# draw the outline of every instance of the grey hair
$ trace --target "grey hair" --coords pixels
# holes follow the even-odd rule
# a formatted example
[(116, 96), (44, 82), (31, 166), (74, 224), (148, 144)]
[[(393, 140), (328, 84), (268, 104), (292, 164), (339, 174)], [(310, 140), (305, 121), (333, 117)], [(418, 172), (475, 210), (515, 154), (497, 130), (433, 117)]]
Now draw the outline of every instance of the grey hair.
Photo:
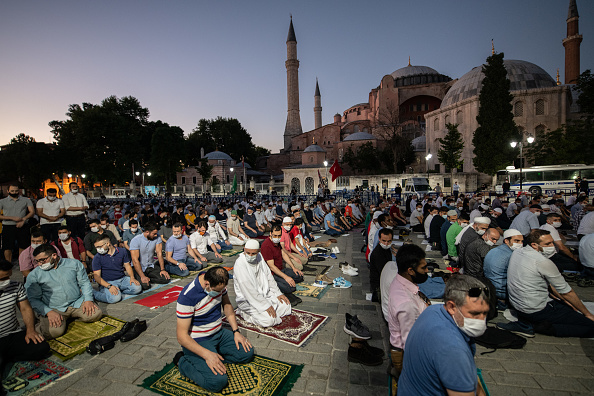
[[(444, 295), (444, 302), (453, 301), (456, 305), (458, 307), (465, 305), (468, 290), (472, 288), (482, 288), (486, 287), (482, 282), (475, 278), (468, 275), (456, 274), (450, 278), (446, 284)], [(483, 291), (480, 296), (481, 299), (488, 302), (488, 298)]]

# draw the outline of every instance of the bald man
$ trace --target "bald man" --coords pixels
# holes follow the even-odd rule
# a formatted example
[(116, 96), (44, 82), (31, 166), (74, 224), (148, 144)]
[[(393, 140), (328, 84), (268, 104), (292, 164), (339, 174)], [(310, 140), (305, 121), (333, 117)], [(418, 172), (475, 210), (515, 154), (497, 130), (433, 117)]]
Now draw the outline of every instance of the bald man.
[(500, 234), (498, 230), (494, 228), (490, 228), (479, 238), (470, 243), (465, 251), (464, 270), (464, 274), (472, 276), (479, 279), (484, 277), (484, 263), (485, 257), (490, 250), (494, 247), (500, 236)]

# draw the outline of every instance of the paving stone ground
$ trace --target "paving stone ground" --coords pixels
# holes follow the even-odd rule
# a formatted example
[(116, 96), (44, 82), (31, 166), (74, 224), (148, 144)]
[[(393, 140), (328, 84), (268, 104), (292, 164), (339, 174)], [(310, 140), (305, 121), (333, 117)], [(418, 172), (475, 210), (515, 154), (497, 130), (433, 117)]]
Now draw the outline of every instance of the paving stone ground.
[[(301, 375), (289, 395), (334, 395), (371, 396), (388, 394), (387, 357), (381, 366), (369, 367), (347, 361), (347, 353), (350, 337), (343, 331), (345, 311), (356, 315), (373, 331), (370, 344), (388, 351), (389, 343), (388, 329), (383, 319), (380, 306), (365, 299), (369, 284), (369, 272), (362, 253), (363, 237), (359, 232), (338, 238), (339, 255), (337, 260), (329, 259), (323, 264), (335, 266), (329, 272), (329, 277), (343, 276), (337, 264), (346, 260), (359, 268), (360, 275), (351, 279), (353, 286), (349, 289), (330, 289), (322, 299), (304, 298), (298, 309), (327, 315), (329, 319), (304, 347), (299, 348), (249, 332), (248, 337), (254, 346), (257, 354), (295, 364), (305, 364)], [(66, 363), (79, 371), (40, 391), (44, 396), (57, 395), (71, 396), (95, 394), (116, 395), (149, 395), (154, 394), (136, 385), (167, 364), (180, 349), (176, 339), (175, 326), (175, 303), (153, 310), (133, 303), (140, 298), (134, 298), (113, 305), (99, 304), (106, 314), (125, 320), (142, 319), (147, 320), (148, 330), (135, 340), (128, 343), (117, 343), (114, 349), (97, 356), (81, 354)], [(478, 346), (476, 360), (492, 395), (579, 395), (594, 394), (594, 340), (562, 339), (538, 335), (528, 341), (523, 350), (501, 350), (483, 355), (486, 349)], [(581, 288), (571, 284), (584, 301), (594, 301), (594, 290)], [(183, 286), (192, 280), (187, 278), (171, 284)], [(234, 299), (232, 282), (229, 289), (232, 303)], [(437, 257), (439, 253), (429, 252), (428, 257)], [(413, 242), (420, 244), (421, 240), (413, 236)], [(234, 262), (233, 258), (225, 258), (225, 262)], [(313, 281), (313, 277), (306, 277), (306, 281)], [(504, 320), (501, 316), (492, 322)]]

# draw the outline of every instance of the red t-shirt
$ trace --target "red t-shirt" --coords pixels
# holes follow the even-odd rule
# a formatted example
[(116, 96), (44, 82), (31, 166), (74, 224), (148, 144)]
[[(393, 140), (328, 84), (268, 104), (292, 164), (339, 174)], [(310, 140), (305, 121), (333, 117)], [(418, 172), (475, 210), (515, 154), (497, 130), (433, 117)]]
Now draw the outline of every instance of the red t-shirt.
[(293, 244), (296, 236), (301, 234), (299, 228), (295, 226), (294, 226), (289, 233), (289, 235), (292, 243), (293, 241)]
[(282, 250), (280, 245), (275, 245), (269, 237), (262, 243), (260, 252), (265, 261), (274, 260), (274, 264), (278, 269), (282, 270), (283, 266), (282, 255)]
[(352, 217), (352, 208), (348, 205), (346, 206), (345, 207), (345, 214), (343, 214), (347, 217)]
[(397, 205), (393, 205), (390, 209), (390, 211), (389, 213), (393, 220), (394, 218), (395, 220), (395, 216), (403, 217), (402, 216), (401, 211)]

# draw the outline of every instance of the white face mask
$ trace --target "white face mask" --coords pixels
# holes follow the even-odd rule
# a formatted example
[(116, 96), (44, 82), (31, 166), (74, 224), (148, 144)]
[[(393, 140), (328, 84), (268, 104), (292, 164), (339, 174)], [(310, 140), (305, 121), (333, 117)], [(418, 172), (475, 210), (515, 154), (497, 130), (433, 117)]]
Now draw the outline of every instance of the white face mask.
[(10, 283), (10, 279), (6, 279), (8, 280), (0, 281), (0, 290), (2, 290), (6, 288)]
[(464, 317), (458, 307), (458, 310), (463, 317), (464, 321), (464, 326), (458, 326), (467, 336), (475, 338), (483, 335), (487, 328), (486, 321), (485, 319), (476, 319)]
[(138, 228), (130, 228), (130, 232), (132, 233), (136, 233), (138, 230)]
[(293, 226), (283, 226), (283, 228), (287, 231), (291, 231), (292, 227)]
[(541, 253), (544, 257), (549, 258), (556, 254), (556, 250), (555, 246), (551, 246), (543, 247), (542, 246), (540, 247), (544, 250)]
[(89, 230), (91, 230), (91, 232), (95, 232), (95, 233), (99, 231), (99, 228), (97, 227), (93, 227)]
[(485, 243), (489, 246), (494, 246), (495, 244), (493, 241), (489, 240), (485, 241)]
[(446, 215), (442, 215), (442, 218), (447, 219), (447, 213)]
[(104, 255), (105, 254), (109, 251), (108, 250), (104, 248), (97, 248), (96, 250), (98, 254)]
[(31, 250), (34, 250), (38, 247), (42, 245), (40, 244), (39, 244), (31, 243)]
[(479, 229), (476, 231), (479, 236), (481, 236), (485, 234), (486, 230), (483, 229)]
[(108, 226), (103, 224), (102, 223), (101, 228), (106, 229), (107, 227)]
[(384, 249), (387, 250), (391, 248), (391, 244), (385, 245), (381, 243), (380, 242), (380, 246)]
[(280, 243), (281, 239), (282, 238), (271, 238), (272, 242), (276, 244)]
[(257, 263), (257, 254), (252, 256), (253, 255), (244, 254), (246, 260), (249, 264), (253, 264)]
[(552, 224), (554, 228), (560, 228), (562, 224), (561, 222), (553, 222)]
[(523, 247), (523, 244), (521, 243), (513, 243), (510, 247), (510, 248), (513, 252), (515, 250)]
[(55, 201), (56, 197), (54, 196), (48, 196), (47, 199), (49, 201)]
[(74, 188), (72, 189), (71, 190), (72, 193), (77, 193), (78, 191), (78, 189), (76, 188)]
[(52, 269), (54, 267), (54, 263), (50, 262), (39, 265), (39, 267), (43, 270), (47, 271)]
[(62, 233), (58, 234), (59, 239), (63, 241), (67, 240), (69, 237), (70, 236), (66, 233)]
[(180, 239), (182, 238), (182, 234), (177, 234), (179, 235), (173, 235), (175, 238)]

